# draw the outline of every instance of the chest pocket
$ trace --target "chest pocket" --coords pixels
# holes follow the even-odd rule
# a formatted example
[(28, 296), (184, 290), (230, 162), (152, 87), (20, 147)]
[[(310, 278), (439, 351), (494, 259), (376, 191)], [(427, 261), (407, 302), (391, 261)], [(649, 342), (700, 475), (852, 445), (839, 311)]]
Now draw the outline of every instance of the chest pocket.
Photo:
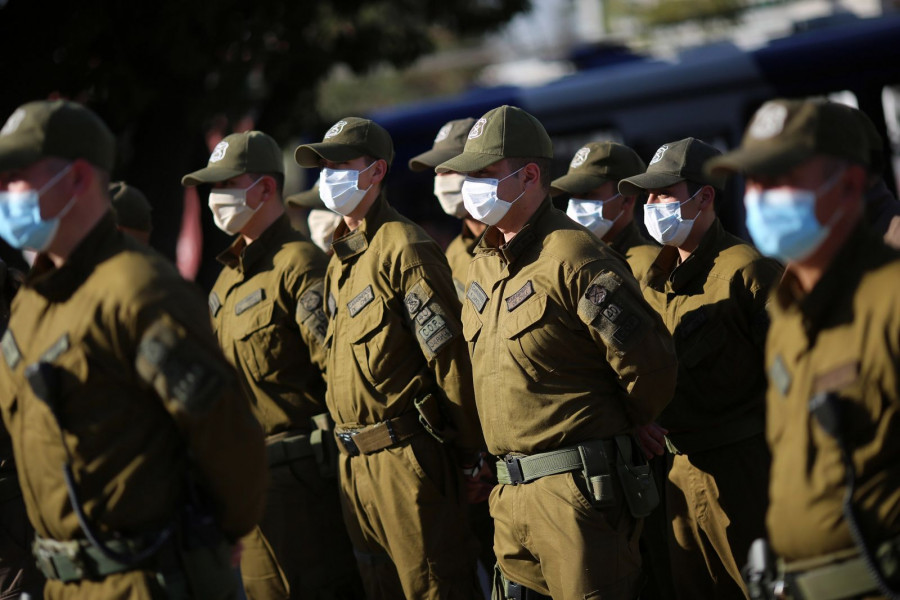
[(467, 343), (470, 356), (474, 354), (475, 345), (481, 331), (483, 325), (481, 319), (475, 310), (470, 307), (464, 305), (462, 316), (462, 326), (463, 336)]
[(247, 368), (254, 379), (260, 379), (276, 370), (278, 357), (283, 355), (283, 341), (277, 325), (277, 313), (274, 300), (270, 299), (259, 302), (235, 317), (237, 322), (235, 328), (236, 349), (241, 361)]
[(506, 314), (500, 325), (500, 333), (506, 340), (507, 349), (514, 360), (533, 381), (539, 381), (548, 374), (555, 373), (559, 350), (565, 346), (567, 336), (565, 327), (561, 321), (553, 318), (553, 309), (545, 294), (537, 294)]
[(370, 384), (381, 389), (391, 382), (401, 381), (405, 385), (408, 381), (405, 371), (409, 371), (410, 378), (421, 362), (420, 354), (417, 343), (410, 335), (397, 315), (388, 309), (383, 298), (377, 298), (355, 316), (349, 319), (350, 340), (354, 356), (361, 372)]

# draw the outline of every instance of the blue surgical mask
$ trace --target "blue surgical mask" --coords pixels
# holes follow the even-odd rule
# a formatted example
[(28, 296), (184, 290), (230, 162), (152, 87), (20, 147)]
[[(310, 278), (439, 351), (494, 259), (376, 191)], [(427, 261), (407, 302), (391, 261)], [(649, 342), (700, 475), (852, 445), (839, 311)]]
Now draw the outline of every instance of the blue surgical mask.
[(56, 216), (46, 220), (41, 219), (40, 197), (63, 177), (71, 168), (71, 163), (54, 176), (39, 190), (29, 190), (20, 192), (0, 191), (0, 236), (11, 246), (17, 249), (31, 249), (39, 252), (45, 250), (55, 237), (62, 219), (74, 203), (74, 195), (65, 206)]
[(338, 170), (324, 167), (321, 171), (318, 184), (320, 197), (327, 208), (344, 216), (351, 214), (358, 206), (369, 189), (358, 189), (358, 183), (359, 175), (373, 166), (375, 162), (361, 170)]
[(703, 188), (701, 188), (689, 198), (683, 202), (673, 202), (648, 204), (644, 204), (644, 222), (649, 234), (659, 243), (663, 245), (679, 247), (687, 238), (693, 226), (694, 219), (688, 220), (683, 219), (681, 215), (681, 207), (695, 198)]
[(827, 236), (833, 223), (842, 214), (838, 211), (827, 225), (821, 225), (815, 215), (815, 206), (817, 197), (826, 192), (834, 185), (842, 174), (842, 169), (833, 176), (817, 190), (781, 188), (760, 190), (752, 189), (747, 191), (744, 198), (746, 210), (746, 225), (755, 244), (761, 253), (785, 261), (794, 261), (803, 260), (815, 252)]

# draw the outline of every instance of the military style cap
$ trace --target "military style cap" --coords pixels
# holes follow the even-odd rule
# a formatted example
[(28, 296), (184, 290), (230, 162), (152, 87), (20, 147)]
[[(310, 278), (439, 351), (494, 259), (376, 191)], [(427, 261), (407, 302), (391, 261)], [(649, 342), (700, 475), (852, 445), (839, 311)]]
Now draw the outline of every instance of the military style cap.
[(230, 134), (216, 145), (210, 156), (207, 167), (185, 175), (182, 179), (183, 186), (195, 186), (200, 184), (221, 182), (246, 173), (271, 174), (284, 172), (281, 150), (273, 138), (259, 130)]
[(320, 159), (336, 162), (343, 162), (366, 156), (384, 160), (390, 165), (394, 156), (393, 144), (389, 133), (374, 121), (357, 117), (347, 117), (336, 122), (325, 134), (322, 142), (302, 145), (295, 150), (295, 160), (300, 166), (308, 168), (318, 167)]
[(305, 191), (290, 195), (285, 198), (285, 203), (291, 206), (303, 208), (325, 208), (325, 206), (321, 199), (319, 192), (318, 183), (310, 189)]
[(745, 133), (739, 148), (711, 161), (707, 167), (710, 173), (741, 172), (768, 175), (782, 174), (815, 155), (826, 155), (865, 165), (869, 164), (869, 146), (858, 118), (849, 111), (837, 104), (822, 101), (777, 99), (767, 102), (756, 112)]
[(683, 181), (710, 185), (720, 190), (724, 189), (724, 177), (707, 175), (702, 168), (708, 159), (722, 155), (718, 149), (698, 139), (689, 137), (675, 142), (671, 142), (660, 146), (643, 174), (623, 179), (618, 186), (619, 192), (625, 195), (635, 195), (645, 190), (665, 188)]
[(71, 160), (82, 159), (107, 172), (112, 170), (115, 157), (115, 140), (113, 134), (96, 114), (81, 104), (65, 100), (37, 101), (24, 104), (14, 111), (0, 130), (0, 171), (24, 168), (44, 158), (51, 157)]
[(436, 166), (436, 172), (441, 173), (452, 171), (463, 173), (477, 171), (503, 159), (516, 157), (525, 158), (553, 158), (552, 143), (542, 124), (532, 115), (517, 107), (504, 105), (490, 111), (475, 122), (468, 134), (463, 153)]
[(553, 181), (550, 190), (553, 195), (564, 193), (575, 195), (589, 192), (608, 181), (617, 181), (643, 173), (647, 167), (634, 150), (624, 145), (611, 142), (596, 142), (587, 144), (579, 150), (571, 160), (567, 174)]
[(475, 118), (468, 118), (451, 121), (443, 125), (436, 136), (431, 150), (427, 151), (412, 158), (408, 163), (410, 170), (417, 172), (436, 167), (440, 164), (462, 153), (464, 149), (468, 134), (475, 122)]
[(118, 225), (132, 229), (148, 232), (152, 231), (152, 221), (151, 217), (152, 207), (144, 194), (136, 188), (122, 181), (110, 183), (109, 192)]

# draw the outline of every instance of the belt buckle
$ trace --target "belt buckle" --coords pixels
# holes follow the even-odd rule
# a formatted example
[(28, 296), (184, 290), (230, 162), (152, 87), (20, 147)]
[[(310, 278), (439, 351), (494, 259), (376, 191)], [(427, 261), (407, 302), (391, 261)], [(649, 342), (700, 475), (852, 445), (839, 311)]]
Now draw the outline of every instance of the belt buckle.
[(512, 484), (517, 485), (525, 481), (522, 470), (520, 460), (518, 457), (511, 457), (507, 456), (504, 460), (506, 464), (507, 471)]
[(348, 454), (352, 457), (360, 455), (360, 451), (357, 445), (353, 439), (360, 431), (343, 431), (341, 432), (336, 432), (337, 437), (341, 442)]
[(399, 442), (399, 440), (395, 433), (391, 420), (388, 419), (383, 422), (388, 432), (391, 441), (394, 446)]

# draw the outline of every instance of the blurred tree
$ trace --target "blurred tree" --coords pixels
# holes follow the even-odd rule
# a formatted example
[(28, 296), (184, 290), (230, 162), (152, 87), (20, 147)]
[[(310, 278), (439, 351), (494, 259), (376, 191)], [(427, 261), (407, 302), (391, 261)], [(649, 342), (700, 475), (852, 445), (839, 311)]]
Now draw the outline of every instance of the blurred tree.
[[(151, 2), (100, 0), (66, 3), (44, 0), (0, 0), (0, 74), (4, 87), (0, 99), (0, 121), (22, 102), (40, 98), (65, 97), (86, 103), (105, 119), (119, 138), (119, 154), (115, 177), (126, 179), (144, 191), (154, 201), (154, 246), (173, 258), (181, 220), (183, 192), (179, 177), (205, 163), (209, 151), (203, 135), (213, 129), (227, 135), (249, 116), (255, 128), (266, 131), (282, 142), (301, 132), (317, 135), (325, 128), (315, 112), (316, 85), (339, 63), (359, 73), (381, 64), (405, 65), (433, 48), (435, 35), (474, 35), (493, 30), (530, 5), (528, 0), (259, 0), (158, 0)], [(212, 246), (222, 246), (225, 238), (212, 228), (204, 210), (204, 238), (220, 236)]]
[(749, 5), (748, 0), (656, 0), (640, 2), (634, 2), (627, 0), (612, 0), (608, 6), (614, 13), (633, 16), (646, 26), (650, 27), (674, 25), (690, 21), (703, 23), (715, 21), (725, 21), (734, 23)]

